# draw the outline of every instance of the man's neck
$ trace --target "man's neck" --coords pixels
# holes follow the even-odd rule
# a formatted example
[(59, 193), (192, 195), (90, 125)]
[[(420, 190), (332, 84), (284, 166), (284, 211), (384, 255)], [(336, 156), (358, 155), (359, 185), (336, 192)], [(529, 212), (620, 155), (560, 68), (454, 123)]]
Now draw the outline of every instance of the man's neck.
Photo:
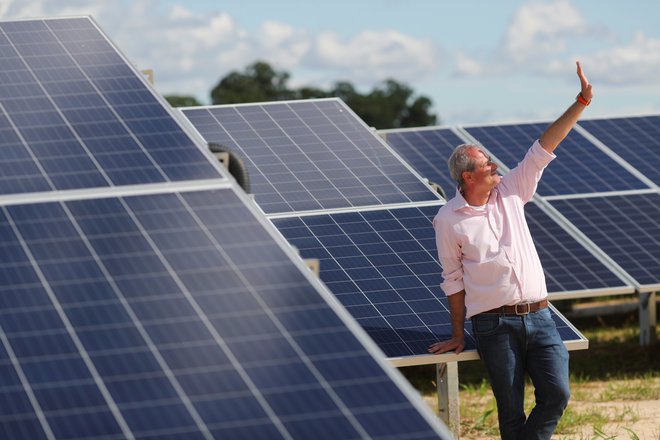
[(491, 193), (491, 189), (486, 192), (481, 192), (467, 191), (467, 190), (463, 192), (463, 196), (466, 201), (469, 205), (476, 206), (481, 206), (487, 204)]

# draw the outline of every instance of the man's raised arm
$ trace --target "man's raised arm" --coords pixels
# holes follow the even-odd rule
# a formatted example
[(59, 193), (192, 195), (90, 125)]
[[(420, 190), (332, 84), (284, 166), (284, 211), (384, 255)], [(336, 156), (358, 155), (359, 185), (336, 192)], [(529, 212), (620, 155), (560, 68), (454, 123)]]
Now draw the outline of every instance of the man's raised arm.
[(592, 86), (588, 81), (583, 72), (579, 61), (577, 61), (577, 74), (580, 80), (581, 86), (581, 90), (577, 97), (575, 102), (568, 108), (562, 116), (561, 116), (547, 128), (538, 141), (544, 149), (550, 153), (559, 145), (568, 134), (578, 120), (584, 109), (590, 102), (593, 96), (593, 91)]

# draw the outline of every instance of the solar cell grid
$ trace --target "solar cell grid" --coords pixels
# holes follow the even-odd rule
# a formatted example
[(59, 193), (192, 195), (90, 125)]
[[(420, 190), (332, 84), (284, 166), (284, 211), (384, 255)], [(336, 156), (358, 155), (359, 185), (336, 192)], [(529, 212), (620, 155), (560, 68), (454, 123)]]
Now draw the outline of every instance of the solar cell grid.
[[(595, 145), (577, 132), (571, 131), (556, 151), (557, 157), (545, 171), (536, 192), (542, 196), (594, 193), (641, 189), (649, 189), (644, 183), (608, 156)], [(465, 127), (466, 131), (475, 138), (510, 169), (515, 167), (535, 140), (539, 138), (549, 124), (527, 124), (474, 127)]]
[(660, 172), (655, 165), (660, 159), (660, 116), (643, 116), (641, 117), (618, 118), (581, 121), (579, 124), (617, 154), (647, 177), (651, 179), (655, 184), (660, 186)]
[[(451, 329), (446, 298), (439, 288), (441, 269), (436, 257), (434, 232), (430, 222), (439, 206), (422, 207), (294, 217), (272, 220), (288, 241), (299, 250), (303, 258), (320, 259), (321, 279), (389, 357), (424, 355), (431, 342), (451, 337)], [(474, 342), (470, 334), (468, 322), (467, 333), (469, 348), (474, 348)]]
[(396, 157), (392, 154), (370, 130), (359, 121), (341, 101), (333, 99), (231, 106), (218, 106), (182, 109), (184, 114), (207, 141), (221, 144), (237, 153), (245, 161), (250, 173), (251, 187), (261, 208), (268, 214), (387, 204), (437, 200), (437, 196)]
[(630, 275), (641, 288), (660, 286), (660, 193), (647, 193), (622, 196), (594, 197), (551, 201), (552, 205)]
[[(169, 434), (197, 438), (306, 438), (312, 431), (315, 438), (385, 438), (393, 434), (399, 438), (440, 438), (440, 431), (425, 418), (276, 243), (231, 189), (6, 206), (0, 219), (2, 274), (0, 321), (0, 348), (1, 394), (13, 397), (11, 407), (1, 415), (3, 437), (58, 438), (163, 438)], [(367, 386), (377, 390), (366, 396), (360, 389)], [(191, 241), (181, 250), (180, 235)]]
[(0, 22), (0, 79), (0, 154), (3, 158), (1, 183), (4, 194), (124, 185), (223, 177), (198, 147), (90, 19), (73, 18), (69, 19)]

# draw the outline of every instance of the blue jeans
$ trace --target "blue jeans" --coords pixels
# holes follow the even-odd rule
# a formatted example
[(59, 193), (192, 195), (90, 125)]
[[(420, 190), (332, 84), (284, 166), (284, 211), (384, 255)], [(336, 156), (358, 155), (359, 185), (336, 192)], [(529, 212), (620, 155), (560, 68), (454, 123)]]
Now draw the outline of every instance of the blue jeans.
[[(522, 316), (514, 316), (494, 314), (481, 314), (472, 317), (473, 332), (477, 341), (479, 354), (485, 364), (497, 404), (501, 439), (507, 440), (523, 440), (550, 439), (569, 400), (568, 353), (557, 330), (549, 309), (545, 309)], [(535, 389), (536, 405), (526, 418), (524, 411), (524, 395), (525, 373), (529, 374)]]

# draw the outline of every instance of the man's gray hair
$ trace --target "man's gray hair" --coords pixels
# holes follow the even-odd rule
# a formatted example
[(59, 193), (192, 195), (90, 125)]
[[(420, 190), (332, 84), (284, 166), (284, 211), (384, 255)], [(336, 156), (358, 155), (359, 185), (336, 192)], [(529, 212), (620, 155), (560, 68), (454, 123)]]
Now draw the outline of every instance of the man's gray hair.
[(483, 152), (487, 156), (488, 156), (479, 145), (471, 144), (461, 144), (455, 148), (448, 160), (449, 171), (452, 178), (457, 182), (458, 186), (462, 189), (464, 185), (464, 181), (462, 175), (464, 171), (473, 172), (476, 166), (476, 163), (472, 157), (468, 152), (472, 149), (476, 149)]

